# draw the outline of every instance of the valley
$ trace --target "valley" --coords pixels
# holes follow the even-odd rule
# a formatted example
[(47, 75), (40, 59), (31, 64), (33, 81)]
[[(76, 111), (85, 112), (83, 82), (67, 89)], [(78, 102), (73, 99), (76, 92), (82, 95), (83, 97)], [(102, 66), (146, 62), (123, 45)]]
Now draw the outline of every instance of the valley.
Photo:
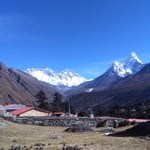
[[(2, 63), (0, 65), (0, 77), (1, 75), (0, 84), (1, 84), (0, 91), (0, 104), (6, 104), (19, 103), (24, 104), (27, 106), (37, 106), (37, 101), (36, 96), (41, 90), (45, 95), (47, 105), (48, 104), (52, 103), (54, 94), (56, 92), (60, 92), (62, 96), (65, 103), (65, 108), (70, 103), (72, 112), (77, 112), (84, 111), (88, 113), (89, 109), (93, 111), (95, 115), (112, 115), (116, 116), (118, 114), (112, 112), (112, 108), (118, 108), (118, 110), (114, 110), (120, 114), (123, 114), (118, 117), (123, 117), (125, 116), (132, 117), (131, 113), (132, 109), (136, 108), (139, 113), (142, 109), (146, 114), (146, 118), (150, 116), (150, 110), (149, 104), (150, 96), (149, 92), (150, 86), (150, 64), (144, 64), (138, 57), (133, 51), (128, 58), (121, 62), (115, 61), (109, 69), (105, 73), (94, 79), (89, 81), (86, 78), (82, 77), (77, 73), (72, 72), (68, 70), (59, 73), (52, 70), (48, 68), (44, 69), (28, 69), (25, 73), (17, 69), (10, 68)], [(118, 112), (122, 109), (130, 111), (125, 114), (120, 112)], [(135, 115), (135, 112), (133, 117), (142, 117), (142, 114)], [(142, 105), (147, 107), (141, 109)], [(136, 107), (140, 104), (140, 108)], [(147, 102), (148, 106), (145, 105)]]

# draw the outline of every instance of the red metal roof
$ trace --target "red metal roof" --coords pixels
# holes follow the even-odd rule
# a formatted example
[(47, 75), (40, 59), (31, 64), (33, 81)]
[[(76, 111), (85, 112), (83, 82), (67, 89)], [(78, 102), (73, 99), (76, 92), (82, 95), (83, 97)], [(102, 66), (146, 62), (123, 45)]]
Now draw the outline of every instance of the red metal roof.
[(11, 112), (12, 115), (16, 115), (17, 116), (28, 111), (32, 110), (33, 109), (39, 111), (44, 112), (49, 114), (50, 112), (46, 110), (32, 107), (24, 107), (19, 109), (18, 109)]
[(19, 115), (25, 112), (29, 111), (33, 109), (33, 107), (23, 107), (23, 108), (16, 110), (12, 111), (11, 114), (14, 115), (18, 116)]

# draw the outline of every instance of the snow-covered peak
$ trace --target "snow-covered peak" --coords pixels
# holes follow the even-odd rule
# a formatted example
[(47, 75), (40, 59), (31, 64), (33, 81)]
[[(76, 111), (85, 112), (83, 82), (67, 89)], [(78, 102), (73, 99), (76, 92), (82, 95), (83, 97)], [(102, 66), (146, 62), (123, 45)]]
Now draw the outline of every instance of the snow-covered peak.
[(131, 74), (134, 74), (141, 70), (144, 66), (143, 62), (140, 60), (135, 52), (132, 52), (130, 56), (131, 57), (129, 57), (125, 60), (122, 62), (115, 61), (112, 66), (114, 72), (118, 74), (117, 75), (121, 77), (125, 77)]
[(125, 68), (123, 64), (117, 61), (115, 61), (112, 66), (114, 72), (116, 73), (121, 77), (126, 77), (128, 75), (132, 74), (132, 71), (130, 69), (126, 68)]
[(129, 59), (132, 59), (133, 61), (133, 59), (138, 62), (142, 64), (144, 63), (140, 60), (135, 52), (132, 52), (131, 54), (131, 58)]
[(60, 86), (60, 85), (64, 85), (69, 87), (76, 86), (82, 83), (87, 81), (87, 79), (81, 76), (77, 73), (75, 73), (69, 70), (70, 69), (65, 69), (64, 71), (60, 72), (56, 72), (50, 69), (50, 68), (41, 69), (35, 68), (37, 69), (32, 68), (28, 68), (26, 72), (28, 73), (39, 80), (42, 81), (49, 83), (53, 85)]
[(71, 77), (72, 76), (81, 76), (79, 74), (72, 71), (68, 69), (66, 69), (64, 70), (60, 73)]
[(136, 63), (142, 64), (144, 63), (140, 60), (135, 52), (132, 52), (130, 56), (124, 61), (121, 63), (127, 64), (125, 65), (129, 64), (133, 65), (131, 64)]
[(130, 57), (129, 57), (124, 61), (121, 63), (125, 66), (123, 67), (130, 69), (133, 73), (133, 74), (138, 72), (142, 69), (144, 65), (142, 61), (140, 60), (135, 52), (132, 52)]

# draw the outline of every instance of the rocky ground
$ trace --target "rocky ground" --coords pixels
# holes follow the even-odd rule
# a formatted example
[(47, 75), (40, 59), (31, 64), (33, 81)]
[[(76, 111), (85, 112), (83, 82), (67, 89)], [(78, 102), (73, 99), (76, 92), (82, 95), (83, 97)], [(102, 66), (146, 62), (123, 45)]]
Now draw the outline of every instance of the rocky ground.
[[(65, 132), (63, 131), (67, 128), (59, 127), (47, 127), (41, 126), (25, 125), (17, 124), (10, 122), (9, 122), (2, 120), (5, 124), (4, 128), (0, 128), (0, 146), (1, 150), (36, 150), (82, 150), (134, 150), (149, 150), (150, 148), (150, 140), (146, 138), (142, 138), (136, 137), (137, 138), (129, 137), (112, 137), (104, 136), (104, 128), (92, 128), (94, 132), (87, 132), (71, 133)], [(132, 126), (128, 127), (116, 129), (115, 128), (115, 132), (122, 131), (132, 127)]]

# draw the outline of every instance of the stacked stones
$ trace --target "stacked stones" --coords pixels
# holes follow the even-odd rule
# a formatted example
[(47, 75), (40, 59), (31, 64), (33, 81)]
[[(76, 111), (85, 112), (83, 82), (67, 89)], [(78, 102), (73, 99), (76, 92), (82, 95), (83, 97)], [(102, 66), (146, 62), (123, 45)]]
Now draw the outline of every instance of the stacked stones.
[(89, 126), (85, 125), (83, 121), (77, 121), (76, 123), (71, 125), (71, 126), (64, 131), (68, 132), (86, 132), (93, 131)]

